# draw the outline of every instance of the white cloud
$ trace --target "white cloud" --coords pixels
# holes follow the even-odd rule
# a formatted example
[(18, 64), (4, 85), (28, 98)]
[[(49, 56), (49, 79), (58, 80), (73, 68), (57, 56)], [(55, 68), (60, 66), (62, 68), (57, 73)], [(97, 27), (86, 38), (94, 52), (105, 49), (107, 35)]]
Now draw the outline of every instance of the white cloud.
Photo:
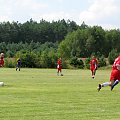
[(109, 24), (101, 24), (100, 27), (101, 25), (103, 29), (105, 29), (109, 30), (115, 28), (113, 29), (118, 29), (118, 26)]
[(31, 13), (33, 13), (33, 14), (38, 12), (42, 10), (43, 9), (47, 8), (48, 6), (49, 5), (42, 3), (36, 1), (38, 0), (0, 0), (1, 7), (0, 10), (0, 21), (8, 21), (12, 20), (12, 21), (16, 19), (16, 18), (20, 19), (18, 18), (22, 18), (24, 19), (30, 17)]
[(14, 21), (18, 21), (22, 23), (25, 22), (31, 18), (34, 20), (39, 22), (42, 18), (48, 21), (52, 21), (53, 20), (55, 21), (63, 19), (67, 20), (69, 19), (74, 21), (78, 24), (80, 25), (84, 20), (87, 25), (95, 25), (97, 24), (103, 26), (113, 27), (118, 25), (120, 28), (119, 19), (119, 15), (120, 15), (119, 11), (120, 1), (118, 0), (75, 0), (77, 1), (71, 0), (72, 1), (66, 0), (0, 0), (0, 22), (6, 21), (10, 21), (10, 22)]
[(8, 16), (0, 16), (0, 21), (2, 21), (7, 22), (9, 18), (9, 21), (11, 21)]
[(17, 6), (19, 8), (20, 7), (22, 11), (22, 8), (26, 8), (26, 11), (28, 9), (32, 10), (36, 10), (45, 8), (49, 5), (42, 3), (38, 2), (34, 0), (16, 0), (18, 1), (14, 0), (15, 2), (15, 6)]
[(92, 22), (93, 24), (95, 21), (99, 21), (108, 17), (110, 17), (117, 12), (118, 9), (116, 5), (115, 6), (115, 1), (113, 0), (94, 0), (92, 5), (86, 10), (80, 13), (80, 15), (79, 19), (82, 21), (84, 21), (90, 23)]
[(57, 21), (63, 19), (67, 20), (71, 18), (71, 15), (67, 13), (63, 12), (55, 12), (53, 13), (39, 14), (32, 14), (31, 17), (36, 20), (39, 21), (40, 19), (44, 19), (51, 22), (51, 21), (55, 20), (53, 21)]
[(63, 3), (65, 1), (63, 0), (55, 0), (59, 2), (59, 3)]

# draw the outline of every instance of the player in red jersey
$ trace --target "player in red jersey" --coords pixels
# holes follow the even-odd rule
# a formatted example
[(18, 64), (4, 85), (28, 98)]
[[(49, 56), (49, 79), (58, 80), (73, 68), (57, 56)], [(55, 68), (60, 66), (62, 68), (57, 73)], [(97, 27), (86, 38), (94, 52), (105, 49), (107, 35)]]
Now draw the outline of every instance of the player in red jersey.
[(63, 76), (62, 71), (62, 59), (60, 57), (57, 62), (57, 75), (59, 75), (59, 72), (61, 76)]
[(0, 67), (3, 67), (4, 65), (4, 53), (1, 53), (0, 56)]
[(106, 83), (100, 84), (98, 86), (98, 90), (99, 92), (101, 88), (107, 86), (111, 86), (111, 92), (115, 86), (120, 82), (120, 62), (119, 55), (115, 60), (112, 66), (112, 72), (111, 70), (110, 81), (108, 82), (104, 82)]
[(90, 69), (92, 73), (92, 78), (96, 77), (95, 76), (98, 65), (98, 62), (96, 58), (94, 57), (96, 56), (92, 56), (92, 60), (90, 62)]
[(119, 63), (120, 59), (120, 56), (118, 56), (114, 61), (113, 66), (112, 64), (112, 69), (117, 69), (116, 65), (118, 61)]

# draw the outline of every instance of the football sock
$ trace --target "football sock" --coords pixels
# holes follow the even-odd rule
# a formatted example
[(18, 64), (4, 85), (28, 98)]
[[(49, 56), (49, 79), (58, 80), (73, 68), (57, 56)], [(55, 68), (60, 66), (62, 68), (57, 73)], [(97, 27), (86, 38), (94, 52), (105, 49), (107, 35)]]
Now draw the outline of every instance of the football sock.
[(117, 80), (113, 83), (112, 87), (116, 86), (119, 82), (119, 80)]
[(109, 86), (110, 83), (108, 82), (104, 82), (106, 83), (101, 84), (102, 87)]

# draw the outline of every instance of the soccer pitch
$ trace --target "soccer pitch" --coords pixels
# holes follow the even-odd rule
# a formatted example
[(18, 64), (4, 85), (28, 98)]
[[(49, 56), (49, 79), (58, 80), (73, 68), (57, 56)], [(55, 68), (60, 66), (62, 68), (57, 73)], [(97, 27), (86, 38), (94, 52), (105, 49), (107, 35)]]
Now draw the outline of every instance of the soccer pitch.
[(0, 120), (120, 120), (120, 85), (116, 86), (113, 91), (110, 91), (110, 87), (105, 87), (99, 92), (97, 92), (97, 88), (98, 84), (104, 82), (109, 81), (109, 77), (111, 70), (98, 70), (94, 79), (91, 78), (91, 74), (90, 70), (72, 70), (64, 69), (63, 72), (64, 76), (57, 76), (56, 69), (21, 69), (21, 71), (15, 71), (15, 69), (5, 68), (0, 68), (0, 81), (4, 81), (5, 85), (4, 87), (0, 87)]

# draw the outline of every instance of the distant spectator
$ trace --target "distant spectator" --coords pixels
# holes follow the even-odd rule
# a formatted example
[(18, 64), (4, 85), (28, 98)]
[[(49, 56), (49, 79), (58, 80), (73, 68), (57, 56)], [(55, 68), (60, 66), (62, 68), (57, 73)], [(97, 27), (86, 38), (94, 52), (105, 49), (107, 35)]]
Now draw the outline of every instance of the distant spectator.
[(16, 72), (18, 68), (20, 72), (21, 65), (21, 61), (19, 57), (17, 60), (16, 68)]

